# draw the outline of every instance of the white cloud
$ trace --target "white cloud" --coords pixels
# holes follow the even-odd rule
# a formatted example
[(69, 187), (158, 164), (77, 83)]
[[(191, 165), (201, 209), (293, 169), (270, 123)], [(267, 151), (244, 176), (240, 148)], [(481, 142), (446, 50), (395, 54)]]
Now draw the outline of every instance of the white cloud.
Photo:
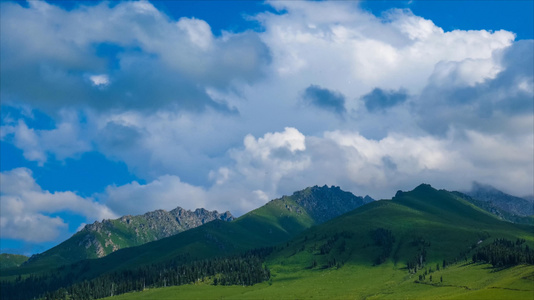
[(94, 86), (106, 86), (110, 84), (109, 76), (105, 74), (101, 74), (99, 75), (93, 75), (89, 77), (89, 78)]
[(61, 212), (71, 212), (85, 217), (89, 220), (100, 220), (106, 218), (117, 217), (109, 208), (89, 198), (83, 198), (70, 191), (62, 192), (51, 192), (43, 190), (35, 181), (30, 170), (25, 168), (18, 168), (0, 173), (1, 212), (0, 213), (2, 238), (8, 238), (19, 239), (31, 242), (42, 242), (54, 240), (59, 236), (65, 234), (69, 226), (62, 218), (52, 215)]
[[(216, 182), (208, 191), (208, 195), (214, 196), (227, 189), (240, 190), (243, 195), (248, 191), (254, 191), (248, 196), (257, 203), (264, 203), (269, 199), (315, 184), (339, 185), (359, 195), (369, 194), (378, 198), (391, 198), (396, 190), (413, 188), (422, 182), (431, 183), (437, 187), (457, 190), (468, 189), (472, 181), (481, 180), (514, 194), (528, 194), (532, 186), (527, 183), (534, 177), (534, 163), (531, 156), (534, 150), (534, 133), (517, 139), (501, 135), (492, 137), (476, 131), (453, 132), (444, 137), (427, 135), (415, 137), (399, 134), (392, 134), (380, 140), (368, 139), (357, 132), (340, 130), (325, 132), (322, 137), (304, 136), (296, 130), (286, 128), (284, 132), (268, 133), (262, 138), (246, 137), (244, 143), (245, 148), (237, 148), (229, 151), (236, 162), (212, 173), (212, 178)], [(287, 140), (289, 135), (300, 136), (304, 144), (299, 151), (275, 151), (277, 145), (283, 144), (281, 140)], [(220, 200), (226, 201), (233, 211), (245, 211), (242, 203), (224, 200), (225, 193), (221, 193)], [(270, 145), (258, 148), (258, 144)], [(495, 173), (491, 170), (503, 170)]]
[(191, 42), (196, 45), (203, 50), (208, 50), (211, 45), (212, 47), (213, 40), (213, 36), (210, 27), (205, 21), (193, 18), (181, 18), (176, 25), (182, 30), (186, 32)]
[(83, 129), (77, 114), (71, 111), (63, 111), (59, 113), (61, 120), (56, 126), (56, 128), (48, 130), (29, 128), (23, 119), (19, 119), (17, 123), (6, 124), (1, 127), (2, 133), (1, 140), (10, 141), (17, 147), (23, 150), (23, 154), (24, 158), (30, 161), (35, 161), (41, 166), (49, 160), (49, 155), (53, 155), (56, 159), (61, 160), (78, 155), (85, 152), (93, 150), (90, 140), (91, 136), (85, 136), (89, 133)]
[[(263, 14), (259, 18), (267, 29), (261, 36), (273, 54), (273, 69), (278, 71), (283, 80), (289, 80), (294, 84), (304, 80), (327, 88), (340, 91), (351, 98), (358, 97), (376, 87), (391, 89), (405, 88), (417, 93), (424, 87), (436, 64), (440, 62), (470, 60), (486, 60), (491, 58), (494, 51), (508, 47), (515, 37), (512, 33), (504, 31), (489, 32), (485, 31), (459, 31), (445, 32), (430, 21), (414, 15), (408, 10), (393, 10), (382, 20), (362, 11), (352, 3), (327, 2), (319, 4), (311, 3), (274, 2), (275, 7), (288, 11), (283, 14)], [(325, 11), (331, 11), (330, 17), (325, 17)]]
[[(228, 109), (210, 99), (204, 90), (209, 87), (226, 87), (235, 81), (252, 82), (262, 76), (262, 65), (268, 61), (269, 54), (257, 35), (249, 33), (225, 33), (224, 37), (213, 37), (210, 27), (204, 20), (184, 18), (177, 21), (171, 20), (148, 2), (125, 2), (114, 5), (104, 2), (97, 5), (78, 8), (68, 11), (48, 3), (31, 1), (26, 9), (17, 3), (2, 3), (1, 49), (2, 99), (4, 103), (16, 104), (22, 101), (51, 112), (63, 107), (89, 107), (101, 109), (127, 110), (134, 107), (139, 110), (149, 110), (172, 107), (187, 110), (203, 110), (206, 106), (223, 110)], [(94, 89), (94, 85), (107, 88)], [(109, 84), (113, 77), (113, 85)]]
[(104, 203), (114, 211), (122, 215), (129, 214), (142, 214), (148, 211), (160, 209), (171, 210), (179, 206), (186, 209), (194, 209), (204, 207), (206, 202), (206, 192), (201, 188), (182, 182), (179, 177), (170, 175), (164, 175), (144, 185), (135, 181), (126, 185), (118, 186), (109, 186), (103, 195), (99, 195), (100, 201)]

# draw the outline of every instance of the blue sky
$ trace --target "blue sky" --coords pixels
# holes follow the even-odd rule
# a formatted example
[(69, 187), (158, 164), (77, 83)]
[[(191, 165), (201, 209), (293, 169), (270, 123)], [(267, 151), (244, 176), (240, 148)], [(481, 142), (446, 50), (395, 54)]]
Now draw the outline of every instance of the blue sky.
[(466, 190), (477, 180), (518, 196), (533, 194), (534, 167), (533, 58), (533, 1), (412, 1), (312, 2), (286, 1), (264, 2), (242, 1), (72, 2), (1, 2), (1, 132), (0, 139), (1, 203), (0, 252), (31, 254), (46, 250), (72, 235), (85, 224), (98, 220), (162, 209), (206, 207), (240, 215), (270, 200), (311, 185), (337, 185), (356, 194), (389, 199), (398, 189), (408, 190), (423, 182), (445, 189)]

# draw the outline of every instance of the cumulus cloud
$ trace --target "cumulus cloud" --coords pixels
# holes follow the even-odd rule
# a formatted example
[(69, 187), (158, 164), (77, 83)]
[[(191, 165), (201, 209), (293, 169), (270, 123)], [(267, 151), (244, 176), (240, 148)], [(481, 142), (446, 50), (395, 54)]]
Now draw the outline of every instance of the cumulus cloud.
[(105, 193), (99, 196), (100, 200), (114, 211), (122, 215), (129, 214), (142, 214), (146, 212), (161, 209), (171, 210), (179, 206), (186, 209), (192, 209), (204, 207), (206, 202), (206, 192), (201, 188), (182, 182), (179, 177), (170, 175), (164, 175), (149, 183), (144, 185), (134, 181), (135, 182), (120, 186), (110, 186), (106, 189)]
[[(428, 77), (432, 74), (437, 63), (444, 61), (462, 61), (466, 59), (489, 59), (494, 51), (511, 45), (514, 38), (514, 33), (503, 31), (460, 31), (445, 32), (431, 21), (414, 15), (408, 10), (392, 10), (381, 19), (361, 10), (353, 3), (328, 2), (314, 3), (272, 2), (274, 7), (286, 13), (276, 14), (266, 13), (257, 17), (267, 29), (261, 37), (273, 52), (273, 68), (286, 80), (298, 81), (295, 77), (302, 77), (306, 81), (340, 92), (347, 96), (352, 95), (359, 97), (375, 87), (397, 90), (402, 87), (414, 92), (419, 92), (426, 84)], [(332, 14), (328, 17), (324, 17), (327, 11)]]
[[(402, 134), (392, 134), (382, 139), (377, 140), (366, 138), (357, 132), (349, 131), (327, 131), (320, 137), (303, 135), (295, 129), (286, 128), (284, 132), (266, 134), (264, 138), (247, 137), (244, 142), (245, 148), (232, 150), (232, 156), (236, 163), (220, 169), (211, 175), (218, 180), (212, 190), (243, 185), (245, 189), (254, 190), (257, 201), (290, 193), (296, 189), (315, 184), (332, 184), (339, 185), (360, 195), (368, 194), (378, 198), (389, 198), (399, 189), (411, 188), (423, 182), (428, 182), (440, 187), (459, 190), (468, 188), (472, 181), (479, 179), (500, 188), (520, 194), (530, 192), (529, 180), (533, 178), (534, 163), (530, 154), (534, 152), (534, 140), (532, 135), (525, 139), (520, 140), (501, 135), (489, 136), (476, 132), (452, 133), (445, 137), (438, 137), (427, 134), (419, 137), (413, 137)], [(291, 135), (296, 136), (304, 143), (296, 152), (286, 151), (286, 156), (277, 156), (276, 146)], [(277, 135), (277, 143), (267, 142)], [(503, 185), (504, 178), (515, 178)], [(503, 173), (491, 171), (500, 169)], [(494, 149), (487, 152), (483, 149)]]
[(45, 2), (31, 1), (26, 8), (14, 2), (2, 3), (1, 28), (2, 42), (1, 47), (2, 99), (6, 104), (22, 101), (51, 112), (60, 107), (90, 107), (100, 109), (155, 109), (171, 106), (188, 110), (201, 110), (208, 106), (224, 110), (229, 109), (212, 100), (205, 92), (206, 87), (226, 87), (234, 81), (252, 82), (262, 76), (262, 66), (269, 61), (269, 53), (257, 35), (245, 32), (236, 34), (226, 33), (221, 37), (214, 37), (208, 24), (203, 20), (183, 18), (177, 21), (171, 20), (147, 2), (127, 2), (114, 5), (104, 2), (94, 6), (81, 6), (69, 12)]
[(83, 198), (70, 191), (62, 192), (51, 192), (43, 190), (35, 181), (30, 170), (25, 168), (18, 168), (0, 173), (0, 183), (1, 207), (0, 220), (2, 237), (22, 240), (32, 242), (42, 242), (54, 240), (68, 229), (68, 225), (61, 217), (52, 215), (62, 212), (71, 212), (85, 217), (89, 220), (111, 218), (116, 216), (109, 208), (91, 199)]
[(92, 147), (90, 140), (83, 134), (88, 132), (81, 125), (77, 113), (70, 111), (60, 111), (61, 121), (54, 128), (49, 130), (29, 128), (25, 121), (21, 119), (17, 121), (7, 122), (1, 127), (2, 133), (1, 140), (10, 141), (17, 147), (23, 151), (23, 156), (30, 161), (35, 161), (42, 167), (52, 154), (56, 159), (61, 160), (78, 155), (85, 152), (91, 151)]
[[(249, 202), (253, 204), (264, 203), (267, 197), (277, 194), (279, 181), (288, 180), (309, 167), (310, 160), (306, 153), (306, 145), (305, 136), (295, 128), (287, 127), (281, 132), (266, 133), (263, 137), (256, 138), (250, 134), (244, 138), (243, 147), (231, 149), (230, 154), (234, 162), (228, 166), (219, 169), (210, 173), (210, 178), (216, 182), (210, 189), (214, 197), (219, 191), (240, 190), (245, 195), (251, 194)], [(230, 202), (228, 204), (233, 206), (242, 212), (244, 208)], [(245, 208), (250, 207), (246, 204)]]
[(416, 104), (416, 111), (421, 127), (434, 134), (445, 134), (451, 127), (475, 130), (495, 134), (505, 133), (511, 135), (522, 134), (532, 132), (531, 122), (521, 122), (526, 126), (521, 129), (517, 128), (518, 121), (523, 118), (532, 119), (534, 90), (532, 82), (534, 82), (534, 41), (519, 41), (508, 48), (495, 53), (495, 60), (499, 60), (503, 68), (500, 72), (478, 83), (468, 84), (456, 82), (458, 72), (462, 71), (463, 63), (455, 63), (447, 67), (447, 72), (441, 70), (442, 66), (438, 65), (435, 72), (430, 78), (429, 83), (422, 92)]

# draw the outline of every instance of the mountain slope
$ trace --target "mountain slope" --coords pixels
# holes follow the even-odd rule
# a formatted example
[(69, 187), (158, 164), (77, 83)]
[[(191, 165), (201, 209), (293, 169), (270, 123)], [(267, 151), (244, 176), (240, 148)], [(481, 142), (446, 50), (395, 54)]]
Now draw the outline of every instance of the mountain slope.
[[(369, 198), (357, 197), (336, 187), (323, 186), (308, 188), (292, 195), (273, 200), (265, 205), (246, 214), (230, 222), (216, 220), (167, 238), (134, 247), (122, 249), (96, 260), (85, 260), (64, 268), (60, 272), (68, 271), (79, 275), (76, 280), (92, 278), (106, 272), (137, 267), (143, 265), (163, 262), (171, 260), (179, 260), (188, 261), (232, 254), (255, 248), (273, 246), (289, 239), (306, 229), (338, 214), (347, 212), (365, 203), (373, 200)], [(5, 271), (6, 276), (22, 274), (29, 272), (53, 272), (49, 265), (40, 265), (33, 262), (24, 265), (15, 270), (9, 270)], [(335, 208), (328, 203), (336, 203)]]
[(497, 206), (491, 201), (486, 201), (475, 199), (468, 195), (458, 192), (452, 192), (457, 196), (465, 200), (486, 211), (496, 216), (500, 219), (515, 223), (523, 224), (534, 225), (534, 215), (528, 216), (517, 215), (510, 212)]
[[(291, 195), (272, 200), (263, 206), (248, 213), (230, 222), (215, 221), (168, 238), (151, 243), (117, 252), (94, 262), (93, 267), (95, 275), (104, 269), (108, 270), (126, 269), (130, 267), (151, 263), (157, 263), (178, 258), (186, 260), (193, 260), (233, 254), (256, 248), (273, 246), (290, 239), (304, 230), (329, 219), (356, 208), (373, 199), (358, 197), (343, 191), (338, 187), (316, 186), (295, 193)], [(335, 203), (338, 207), (334, 207), (331, 203)]]
[(1, 254), (0, 255), (0, 269), (5, 269), (10, 268), (17, 267), (23, 263), (28, 260), (28, 257), (23, 255), (11, 254), (3, 253)]
[(233, 216), (228, 212), (221, 214), (216, 211), (210, 211), (203, 209), (192, 211), (178, 207), (170, 211), (159, 210), (136, 216), (129, 215), (113, 220), (105, 220), (87, 225), (73, 236), (59, 245), (43, 253), (32, 256), (24, 265), (31, 266), (61, 265), (86, 259), (103, 257), (119, 249), (140, 245), (174, 235), (217, 219), (225, 221), (233, 221)]
[(534, 246), (534, 227), (501, 221), (491, 214), (458, 197), (453, 193), (442, 190), (436, 190), (428, 185), (421, 185), (409, 192), (398, 192), (393, 199), (373, 202), (323, 224), (307, 230), (291, 241), (287, 247), (271, 256), (271, 264), (309, 266), (320, 268), (346, 263), (370, 265), (383, 263), (389, 261), (400, 268), (422, 256), (423, 263), (440, 263), (444, 260), (452, 261), (469, 257), (472, 250), (492, 242), (494, 238), (505, 238), (514, 241), (519, 238), (525, 239), (530, 246)]
[(507, 194), (488, 185), (484, 185), (474, 181), (471, 191), (467, 192), (466, 194), (477, 200), (490, 203), (492, 205), (513, 215), (522, 216), (530, 216), (534, 215), (534, 202), (532, 199), (528, 199), (517, 197)]

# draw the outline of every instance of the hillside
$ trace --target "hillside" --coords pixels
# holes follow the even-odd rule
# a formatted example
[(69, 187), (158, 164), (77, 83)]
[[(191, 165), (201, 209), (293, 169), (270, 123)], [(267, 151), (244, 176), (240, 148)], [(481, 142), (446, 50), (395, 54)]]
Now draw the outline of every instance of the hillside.
[(11, 254), (4, 253), (0, 254), (0, 269), (4, 269), (16, 267), (20, 266), (23, 263), (27, 260), (28, 260), (28, 257), (23, 255)]
[(523, 224), (534, 225), (534, 215), (528, 216), (518, 215), (510, 212), (497, 206), (491, 201), (486, 201), (475, 199), (468, 195), (458, 192), (452, 192), (457, 196), (494, 215), (503, 220), (515, 223)]
[(158, 210), (135, 216), (128, 215), (117, 219), (98, 221), (88, 225), (64, 242), (43, 253), (34, 255), (24, 264), (25, 267), (34, 268), (50, 265), (56, 266), (70, 263), (85, 259), (100, 258), (120, 249), (140, 245), (174, 235), (181, 232), (200, 226), (214, 220), (231, 221), (233, 217), (230, 212), (220, 213), (203, 209), (192, 211), (178, 207), (170, 211)]
[[(273, 253), (267, 257), (264, 264), (269, 268), (271, 276), (268, 282), (257, 284), (250, 287), (236, 286), (214, 286), (213, 279), (205, 278), (193, 285), (152, 289), (110, 298), (115, 299), (188, 299), (192, 298), (213, 299), (409, 299), (533, 299), (534, 265), (511, 265), (495, 267), (490, 264), (472, 262), (472, 255), (489, 248), (498, 240), (506, 239), (512, 241), (514, 249), (526, 249), (534, 247), (533, 227), (504, 222), (450, 192), (435, 189), (428, 185), (422, 185), (409, 192), (398, 192), (393, 199), (373, 202), (324, 223), (306, 230), (289, 241), (278, 245)], [(528, 250), (532, 258), (534, 251)]]
[[(292, 238), (306, 229), (359, 207), (372, 199), (359, 197), (347, 192), (342, 191), (339, 187), (315, 186), (295, 193), (291, 195), (272, 200), (263, 206), (248, 213), (230, 222), (215, 221), (184, 232), (159, 241), (128, 249), (115, 253), (94, 262), (93, 266), (105, 266), (107, 270), (116, 269), (123, 269), (144, 264), (161, 262), (179, 257), (189, 260), (193, 260), (233, 254), (250, 249), (273, 246)], [(307, 208), (299, 203), (308, 204)], [(337, 207), (333, 207), (332, 203), (336, 203)], [(101, 271), (100, 267), (96, 267), (97, 271)]]
[(316, 260), (318, 266), (328, 265), (335, 258), (337, 262), (342, 262), (371, 265), (389, 261), (400, 267), (406, 267), (407, 262), (424, 252), (424, 260), (432, 263), (462, 259), (477, 246), (484, 246), (495, 238), (505, 238), (513, 240), (520, 238), (526, 239), (529, 243), (534, 243), (533, 226), (514, 224), (502, 221), (450, 192), (442, 190), (436, 190), (428, 185), (422, 185), (409, 192), (398, 192), (393, 199), (373, 202), (340, 217), (308, 230), (295, 239), (293, 245), (280, 252), (274, 260), (283, 260), (285, 253), (293, 254), (286, 263), (305, 258), (310, 259), (309, 264)]
[[(285, 298), (328, 299), (364, 298), (415, 299), (441, 298), (462, 299), (468, 297), (486, 298), (491, 294), (506, 299), (532, 299), (534, 272), (534, 238), (532, 234), (534, 227), (502, 221), (453, 193), (423, 184), (409, 192), (398, 192), (392, 200), (374, 201), (320, 224), (311, 216), (322, 210), (305, 208), (301, 205), (326, 190), (317, 187), (275, 200), (231, 222), (215, 221), (162, 240), (118, 251), (100, 259), (83, 261), (57, 270), (51, 284), (48, 276), (14, 286), (3, 282), (4, 298), (11, 299), (13, 290), (17, 299), (30, 299), (32, 295), (19, 296), (18, 290), (35, 292), (40, 282), (46, 282), (55, 287), (74, 285), (56, 293), (93, 293), (96, 298), (132, 291), (147, 291), (125, 295), (117, 299), (188, 299), (192, 298), (215, 299)], [(263, 274), (254, 281), (249, 281), (252, 269)], [(256, 250), (242, 256), (243, 251), (266, 246), (275, 246), (264, 250)], [(334, 188), (329, 188), (329, 195), (343, 195)], [(491, 260), (484, 261), (488, 251), (494, 251)], [(245, 282), (259, 283), (245, 288)], [(168, 288), (163, 287), (177, 284), (182, 286)], [(193, 281), (195, 285), (182, 285)], [(224, 282), (233, 286), (220, 286)]]
[[(246, 214), (230, 222), (216, 220), (167, 238), (137, 246), (119, 250), (99, 259), (93, 260), (86, 260), (56, 269), (45, 266), (27, 264), (16, 269), (6, 270), (3, 274), (5, 279), (30, 273), (37, 274), (45, 274), (54, 273), (63, 279), (69, 282), (76, 282), (93, 278), (105, 273), (122, 270), (126, 270), (150, 264), (164, 264), (171, 261), (184, 263), (197, 260), (236, 254), (250, 249), (273, 246), (290, 239), (304, 230), (318, 224), (322, 221), (350, 211), (363, 204), (373, 200), (369, 198), (357, 197), (336, 187), (323, 186), (307, 188), (290, 196), (285, 196), (271, 201), (265, 205)], [(333, 207), (331, 203), (335, 203), (337, 207)]]

